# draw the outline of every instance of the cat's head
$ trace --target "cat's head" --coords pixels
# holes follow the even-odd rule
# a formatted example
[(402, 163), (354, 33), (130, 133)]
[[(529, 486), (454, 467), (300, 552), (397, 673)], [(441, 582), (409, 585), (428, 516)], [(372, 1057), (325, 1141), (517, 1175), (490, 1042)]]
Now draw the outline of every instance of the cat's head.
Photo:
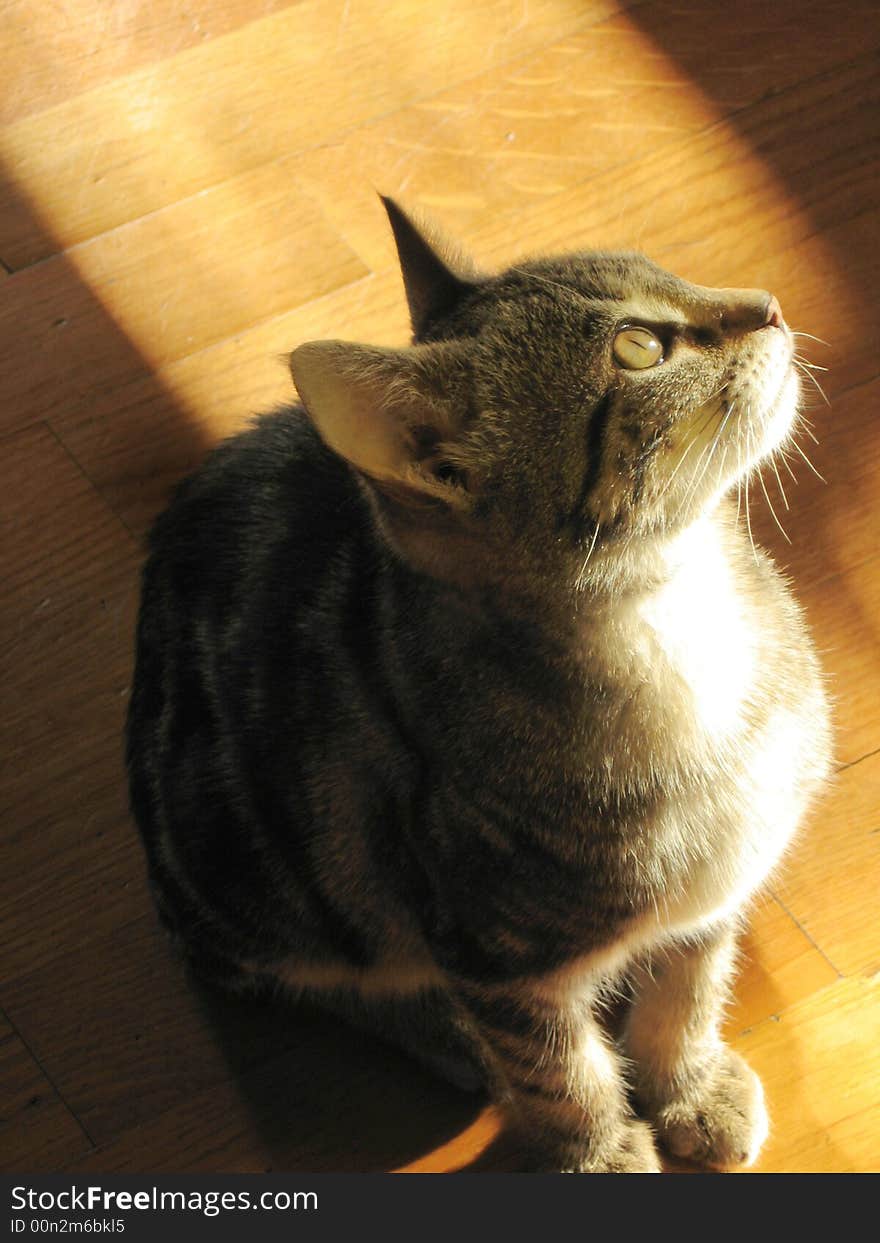
[(451, 260), (423, 236), (394, 203), (385, 201), (396, 238), (415, 335), (412, 347), (396, 350), (332, 341), (307, 343), (292, 353), (292, 372), (305, 407), (326, 444), (351, 464), (365, 482), (387, 535), (406, 559), (441, 577), (498, 581), (548, 572), (584, 585), (612, 572), (615, 563), (680, 532), (718, 502), (719, 498), (785, 438), (795, 416), (798, 389), (790, 336), (775, 299), (761, 290), (710, 289), (679, 280), (639, 254), (588, 252), (523, 262), (496, 276), (481, 275), (462, 260)]

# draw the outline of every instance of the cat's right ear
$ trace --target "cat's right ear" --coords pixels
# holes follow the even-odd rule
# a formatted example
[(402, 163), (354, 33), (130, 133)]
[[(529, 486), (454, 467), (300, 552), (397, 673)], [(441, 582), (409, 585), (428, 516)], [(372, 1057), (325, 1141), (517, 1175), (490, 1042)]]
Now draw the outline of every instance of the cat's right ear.
[(450, 246), (439, 241), (430, 241), (393, 199), (379, 195), (388, 215), (396, 243), (415, 339), (421, 337), (432, 321), (450, 312), (467, 292), (475, 287), (477, 275), (474, 266), (460, 254), (453, 257)]
[(441, 500), (456, 506), (464, 502), (464, 469), (456, 460), (458, 432), (462, 420), (456, 415), (455, 376), (462, 360), (458, 357), (463, 347), (445, 343), (400, 349), (389, 349), (336, 341), (316, 341), (299, 346), (290, 357), (291, 371), (301, 399), (319, 435), (331, 449), (377, 485), (414, 498)]

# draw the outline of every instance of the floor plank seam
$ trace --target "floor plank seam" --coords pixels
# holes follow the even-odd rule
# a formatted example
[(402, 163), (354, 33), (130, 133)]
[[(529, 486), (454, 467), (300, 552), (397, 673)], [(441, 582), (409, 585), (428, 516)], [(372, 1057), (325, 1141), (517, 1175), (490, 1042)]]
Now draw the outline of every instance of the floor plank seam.
[[(454, 83), (445, 83), (442, 88), (430, 94), (413, 99), (340, 130), (332, 137), (310, 146), (298, 147), (267, 160), (261, 160), (169, 202), (65, 247), (59, 243), (59, 250), (18, 268), (10, 267), (4, 260), (0, 261), (9, 275), (14, 276), (54, 260), (75, 254), (77, 250), (110, 236), (132, 224), (149, 219), (180, 204), (184, 204), (245, 176), (295, 158), (304, 157), (340, 144), (361, 130), (367, 131), (383, 121), (433, 100), (450, 90), (464, 87), (487, 72), (484, 68), (478, 73)], [(798, 93), (802, 87), (832, 77), (853, 66), (873, 61), (876, 52), (873, 48), (860, 57), (843, 61), (775, 92), (771, 89), (757, 99), (725, 111), (702, 127), (696, 128), (683, 139), (669, 141), (664, 150), (680, 149), (711, 134), (720, 127), (765, 106), (769, 100), (784, 100), (787, 95)], [(580, 34), (617, 16), (636, 12), (651, 0), (640, 0), (632, 5), (619, 7), (617, 12), (601, 19), (574, 26), (565, 35), (492, 66), (493, 71), (513, 66), (549, 49), (562, 40)], [(575, 193), (596, 178), (637, 165), (642, 157), (636, 155), (570, 184), (561, 194)], [(361, 262), (366, 262), (355, 248), (346, 243)], [(19, 188), (38, 217), (29, 196)], [(865, 215), (874, 208), (866, 207), (856, 215)], [(821, 236), (823, 229), (818, 229), (811, 236)]]
[[(734, 107), (724, 114), (722, 121), (733, 120), (767, 104), (771, 100), (784, 100), (787, 96), (802, 92), (804, 88), (826, 79), (831, 79), (848, 69), (862, 65), (869, 65), (875, 61), (877, 52), (877, 44), (858, 56), (849, 58), (822, 69), (806, 77), (799, 78), (788, 85), (778, 90), (771, 88), (758, 98), (738, 107)], [(760, 145), (750, 144), (752, 151), (762, 158)], [(840, 152), (845, 152), (848, 148), (841, 148)]]
[[(157, 377), (185, 361), (200, 358), (215, 349), (227, 346), (237, 338), (241, 338), (299, 311), (303, 311), (306, 307), (319, 306), (324, 301), (338, 296), (346, 290), (353, 290), (360, 284), (366, 285), (375, 280), (378, 274), (391, 270), (393, 265), (389, 258), (388, 268), (368, 270), (360, 276), (329, 289), (303, 303), (296, 304), (249, 322), (245, 328), (230, 332), (191, 352), (172, 359), (154, 368), (147, 368), (142, 375)], [(277, 358), (286, 368), (287, 364), (286, 353), (262, 355), (266, 358)], [(176, 397), (172, 390), (169, 396)]]
[(729, 1037), (727, 1041), (735, 1046), (737, 1041), (757, 1031), (771, 1023), (777, 1024), (790, 1017), (794, 1011), (833, 989), (838, 988), (848, 977), (841, 976), (836, 979), (820, 985), (811, 992), (799, 997), (753, 1021), (743, 1028), (735, 1030)]
[(3, 1013), (7, 1021), (24, 1048), (54, 1092), (58, 1099), (76, 1123), (83, 1134), (89, 1146), (89, 1151), (95, 1150), (97, 1145), (79, 1115), (72, 1107), (43, 1063), (21, 1031), (9, 1011), (4, 1009)]
[[(295, 148), (266, 160), (259, 160), (196, 190), (72, 244), (21, 267), (5, 267), (10, 275), (15, 275), (71, 253), (102, 238), (110, 236), (131, 224), (148, 219), (170, 208), (195, 199), (215, 189), (236, 181), (239, 177), (338, 145), (360, 129), (367, 129), (394, 116), (424, 104), (451, 90), (462, 88), (488, 72), (483, 68), (477, 73), (454, 82), (445, 82), (442, 87), (432, 93), (414, 98), (341, 129), (333, 136), (314, 144)], [(614, 12), (595, 20), (573, 24), (569, 30), (545, 44), (537, 44), (525, 51), (490, 66), (492, 72), (503, 70), (542, 53), (562, 41), (585, 32), (616, 17), (636, 11), (652, 0), (638, 0), (631, 4), (620, 3)], [(26, 200), (36, 216), (41, 219), (28, 193), (15, 183), (18, 191)], [(694, 136), (701, 135), (705, 130), (699, 129)], [(637, 162), (637, 157), (623, 164)], [(574, 183), (570, 190), (584, 183)]]
[(842, 763), (836, 768), (835, 773), (838, 774), (852, 768), (866, 760), (876, 757), (880, 752), (880, 747), (868, 752), (856, 759)]
[[(514, 1172), (528, 1161), (492, 1107), (410, 1073), (401, 1053), (362, 1038), (308, 997), (233, 995), (189, 970), (150, 902), (146, 860), (128, 804), (123, 742), (141, 572), (149, 528), (175, 486), (222, 439), (243, 430), (259, 413), (298, 403), (288, 351), (317, 335), (408, 345), (407, 303), (376, 187), (460, 239), (488, 278), (528, 255), (620, 246), (715, 285), (741, 272), (779, 295), (832, 408), (805, 379), (800, 402), (818, 437), (822, 486), (791, 447), (797, 487), (767, 467), (752, 477), (750, 532), (794, 586), (832, 704), (832, 751), (826, 788), (786, 858), (742, 909), (742, 938), (719, 1034), (763, 1082), (773, 1126), (754, 1172), (876, 1172), (880, 1129), (880, 927), (876, 915), (880, 836), (880, 552), (872, 519), (880, 493), (877, 359), (868, 325), (880, 291), (877, 183), (879, 29), (876, 0), (804, 5), (797, 26), (758, 0), (712, 12), (648, 0), (502, 0), (485, 8), (460, 2), (432, 29), (410, 1), (361, 0), (365, 11), (309, 0), (302, 18), (235, 0), (199, 0), (198, 22), (182, 21), (176, 0), (125, 17), (109, 35), (96, 0), (84, 0), (82, 22), (64, 31), (22, 0), (21, 67), (38, 44), (42, 62), (21, 88), (24, 114), (0, 125), (0, 148), (9, 154), (0, 255), (14, 424), (0, 431), (10, 523), (4, 558), (10, 607), (6, 635), (16, 700), (0, 721), (11, 763), (0, 793), (8, 853), (22, 864), (6, 881), (7, 960), (0, 976), (7, 1163), (27, 1173), (85, 1176), (305, 1172)], [(248, 49), (267, 67), (265, 87), (248, 73)], [(275, 72), (294, 111), (272, 109)], [(291, 65), (281, 31), (306, 39)], [(696, 1172), (697, 1166), (663, 1161), (665, 1172)]]
[(63, 452), (86, 481), (108, 511), (113, 514), (135, 545), (136, 549), (140, 549), (142, 541), (138, 534), (133, 530), (122, 516), (106, 497), (101, 489), (90, 476), (79, 460), (50, 420), (43, 420), (45, 426)]
[[(427, 103), (450, 90), (462, 88), (487, 72), (484, 68), (478, 73), (454, 83), (445, 83), (441, 89), (360, 121), (351, 127), (341, 129), (332, 137), (311, 146), (299, 147), (267, 160), (259, 161), (198, 189), (66, 247), (60, 245), (58, 250), (22, 267), (13, 268), (0, 258), (4, 270), (11, 276), (28, 271), (47, 262), (67, 256), (134, 223), (146, 220), (179, 204), (183, 204), (236, 181), (239, 177), (338, 145), (357, 132), (369, 129), (395, 115)], [(677, 142), (673, 139), (666, 145), (669, 150), (679, 149), (712, 133), (720, 127), (766, 105), (769, 100), (784, 100), (787, 95), (800, 91), (803, 86), (839, 74), (845, 69), (874, 60), (875, 50), (871, 49), (862, 56), (842, 62), (775, 92), (771, 89), (741, 107), (729, 109)], [(577, 25), (560, 37), (492, 66), (492, 72), (513, 66), (545, 51), (564, 39), (578, 35), (614, 17), (636, 12), (651, 0), (640, 0), (636, 4), (619, 6), (616, 12), (601, 19)], [(594, 173), (569, 185), (563, 193), (574, 193), (601, 174)], [(635, 156), (603, 170), (602, 174), (636, 165), (641, 157)], [(38, 219), (39, 215), (28, 195), (20, 188)], [(366, 262), (355, 248), (346, 243), (361, 262)], [(816, 229), (816, 235), (821, 235), (822, 229)], [(859, 216), (872, 209), (866, 208)]]
[[(32, 262), (19, 267), (5, 260), (0, 260), (11, 279), (58, 259), (68, 251), (61, 243), (56, 241), (53, 231), (46, 226), (44, 221), (30, 194), (25, 191), (14, 179), (8, 170), (3, 170), (14, 186), (16, 195), (26, 202), (27, 209), (36, 219), (47, 234), (58, 245), (59, 249), (49, 254), (43, 255)], [(95, 236), (103, 236), (102, 233)], [(76, 243), (80, 245), (85, 243)]]
[[(839, 213), (835, 218), (833, 228), (829, 226), (820, 220), (814, 221), (813, 226), (799, 235), (797, 242), (787, 249), (798, 249), (811, 240), (820, 242), (835, 229), (841, 226), (854, 224), (865, 217), (869, 218), (877, 215), (877, 206), (874, 202), (866, 205), (856, 206), (850, 214)], [(870, 380), (860, 380), (840, 390), (830, 390), (833, 395), (832, 400), (843, 393), (871, 382), (875, 377)], [(821, 408), (822, 402), (812, 408), (816, 410)], [(829, 343), (823, 342), (821, 344), (833, 349)], [(811, 211), (809, 218), (813, 219)], [(798, 335), (796, 329), (794, 335)]]
[[(772, 894), (773, 898), (827, 964), (836, 974), (839, 980), (846, 978), (844, 974), (815, 940), (774, 890)], [(823, 987), (831, 987), (834, 985), (827, 985)]]

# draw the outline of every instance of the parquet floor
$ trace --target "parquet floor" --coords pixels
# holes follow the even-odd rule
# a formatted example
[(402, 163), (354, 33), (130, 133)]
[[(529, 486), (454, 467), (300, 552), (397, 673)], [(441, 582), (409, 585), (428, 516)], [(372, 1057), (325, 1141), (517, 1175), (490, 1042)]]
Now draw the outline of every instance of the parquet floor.
[(765, 481), (791, 543), (776, 528), (759, 488), (751, 495), (754, 531), (789, 569), (813, 626), (836, 695), (838, 783), (799, 841), (779, 882), (757, 905), (728, 1032), (763, 1076), (774, 1123), (760, 1171), (865, 1171), (880, 1167), (880, 612), (878, 373), (880, 21), (874, 0), (724, 0), (436, 0), (125, 0), (5, 0), (0, 9), (5, 76), (0, 98), (0, 471), (3, 687), (0, 795), (0, 1167), (11, 1171), (200, 1171), (506, 1168), (493, 1111), (431, 1079), (401, 1057), (317, 1015), (241, 1005), (192, 990), (170, 959), (146, 895), (141, 855), (127, 815), (119, 743), (128, 687), (142, 536), (174, 481), (217, 439), (290, 392), (280, 355), (308, 337), (337, 336), (392, 344), (406, 341), (405, 305), (375, 187), (427, 211), (489, 266), (523, 253), (608, 245), (634, 246), (700, 283), (771, 288), (793, 326), (828, 342), (808, 341), (810, 360), (829, 367), (813, 413), (817, 442), (796, 477)]

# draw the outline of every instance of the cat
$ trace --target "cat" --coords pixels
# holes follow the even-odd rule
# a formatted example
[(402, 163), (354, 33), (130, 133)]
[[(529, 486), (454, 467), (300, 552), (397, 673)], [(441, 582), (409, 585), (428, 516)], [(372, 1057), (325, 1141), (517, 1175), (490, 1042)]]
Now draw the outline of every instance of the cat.
[[(730, 494), (794, 432), (798, 392), (790, 332), (775, 298), (760, 290), (710, 289), (682, 281), (638, 254), (586, 252), (525, 261), (493, 276), (451, 252), (386, 199), (414, 329), (413, 345), (395, 350), (327, 340), (299, 345), (289, 360), (300, 399), (216, 448), (156, 521), (145, 571), (126, 744), (132, 808), (142, 834), (158, 909), (189, 963), (211, 979), (240, 990), (272, 982), (385, 1033), (449, 1077), (486, 1083), (523, 1142), (530, 1170), (648, 1172), (660, 1169), (658, 1148), (717, 1167), (753, 1162), (768, 1128), (760, 1080), (718, 1034), (743, 910), (779, 859), (829, 772), (830, 734), (824, 682), (798, 607), (769, 557), (747, 540)], [(601, 1019), (608, 993), (625, 988), (630, 999), (621, 1033), (612, 1039)]]

